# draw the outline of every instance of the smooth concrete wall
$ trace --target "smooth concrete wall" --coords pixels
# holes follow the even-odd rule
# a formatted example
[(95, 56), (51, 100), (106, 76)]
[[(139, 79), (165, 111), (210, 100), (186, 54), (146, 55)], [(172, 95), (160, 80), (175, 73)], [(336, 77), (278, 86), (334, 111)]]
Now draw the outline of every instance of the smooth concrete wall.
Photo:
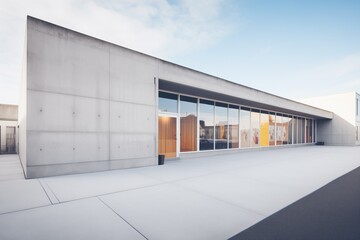
[(27, 62), (28, 60), (27, 55), (28, 57), (27, 48), (28, 43), (27, 40), (27, 23), (26, 22), (25, 33), (24, 46), (22, 64), (22, 70), (20, 88), (20, 95), (18, 113), (18, 122), (19, 130), (18, 128), (19, 136), (19, 151), (18, 151), (21, 164), (22, 165), (25, 176), (27, 175), (27, 166), (26, 159), (27, 151), (26, 153), (27, 131), (27, 113), (26, 115), (27, 107)]
[(317, 140), (323, 142), (328, 145), (356, 145), (356, 94), (354, 91), (349, 93), (339, 94), (327, 96), (306, 99), (302, 99), (301, 102), (331, 111), (335, 114), (332, 121), (325, 120), (318, 120), (318, 126), (317, 130), (318, 136)]
[(154, 59), (81, 34), (32, 18), (28, 16), (27, 33), (27, 76), (26, 97), (27, 103), (23, 103), (26, 107), (26, 144), (26, 162), (28, 178), (105, 170), (152, 165), (157, 164), (156, 141), (156, 89), (154, 78), (157, 74), (157, 61)]

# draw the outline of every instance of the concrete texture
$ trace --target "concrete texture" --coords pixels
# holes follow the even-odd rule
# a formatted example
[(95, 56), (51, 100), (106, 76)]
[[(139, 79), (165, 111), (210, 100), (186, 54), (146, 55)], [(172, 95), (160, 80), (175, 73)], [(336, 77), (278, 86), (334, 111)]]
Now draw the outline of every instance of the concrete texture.
[[(157, 160), (156, 145), (156, 103), (154, 77), (157, 70), (156, 65), (156, 60), (90, 37), (29, 17), (27, 24), (26, 55), (26, 73), (23, 79), (24, 99), (21, 104), (20, 137), (20, 158), (26, 168), (26, 174), (28, 178), (87, 172), (93, 172), (121, 168), (155, 165)], [(138, 151), (139, 147), (145, 151)]]
[(0, 215), (0, 239), (36, 239), (40, 240), (53, 239), (76, 239), (81, 240), (94, 239), (145, 239), (145, 238), (115, 214), (99, 200), (94, 197), (89, 199), (45, 207), (4, 215)]
[(5, 181), (11, 180), (24, 179), (24, 173), (18, 155), (12, 154), (8, 154), (10, 155), (0, 155), (0, 182)]
[(335, 179), (360, 166), (360, 147), (305, 146), (294, 148), (283, 148), (270, 151), (246, 152), (217, 156), (167, 161), (165, 165), (137, 168), (27, 180), (6, 181), (0, 184), (0, 204), (3, 214), (0, 214), (0, 239), (7, 239), (66, 239), (136, 239), (141, 236), (150, 239), (226, 239), (230, 237), (313, 192)]

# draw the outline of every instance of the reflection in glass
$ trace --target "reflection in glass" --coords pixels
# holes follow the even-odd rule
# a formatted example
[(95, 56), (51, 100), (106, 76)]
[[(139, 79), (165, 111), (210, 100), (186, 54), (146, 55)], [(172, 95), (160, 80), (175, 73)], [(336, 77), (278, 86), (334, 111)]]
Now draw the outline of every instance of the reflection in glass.
[(282, 145), (283, 141), (283, 120), (282, 120), (283, 118), (281, 114), (276, 114), (276, 145)]
[(289, 127), (289, 123), (290, 119), (287, 115), (283, 115), (282, 122), (282, 144), (285, 145), (289, 143), (289, 131), (288, 133)]
[(199, 144), (200, 150), (213, 150), (214, 148), (214, 103), (215, 102), (206, 100), (200, 99), (200, 106), (199, 129), (199, 139), (200, 143)]
[(251, 114), (251, 147), (255, 147), (259, 146), (260, 130), (260, 114), (258, 110), (254, 109), (252, 109)]
[(294, 142), (292, 143), (297, 144), (298, 142), (298, 119), (299, 118), (295, 117), (293, 119), (293, 140)]
[(260, 145), (263, 146), (269, 146), (269, 114), (265, 112), (261, 112), (260, 123)]
[(178, 112), (177, 108), (178, 108), (177, 104), (178, 99), (178, 95), (170, 93), (163, 92), (159, 92), (159, 110), (163, 112), (171, 112), (176, 113)]
[(293, 120), (291, 116), (289, 116), (288, 119), (288, 132), (287, 130), (288, 134), (288, 144), (292, 144), (292, 138), (293, 132), (292, 134), (293, 130), (292, 128), (293, 122)]
[(314, 124), (312, 119), (309, 119), (310, 123), (309, 121), (309, 143), (313, 143), (314, 139), (313, 128)]
[(239, 148), (239, 107), (237, 106), (230, 105), (229, 108), (229, 120), (228, 118), (229, 124), (229, 148)]
[(269, 116), (269, 144), (270, 146), (274, 146), (275, 144), (275, 128), (276, 124), (275, 119), (275, 113), (270, 113)]
[(228, 110), (228, 105), (226, 104), (220, 103), (216, 103), (215, 106), (215, 149), (227, 149), (228, 147), (227, 139), (228, 137), (228, 122), (227, 118)]
[(176, 157), (176, 126), (176, 118), (174, 117), (159, 116), (158, 123), (158, 150), (159, 154), (163, 155), (167, 158), (172, 158)]
[(245, 108), (241, 108), (240, 113), (240, 123), (241, 139), (240, 143), (242, 148), (245, 148), (250, 146), (250, 127), (251, 123), (250, 114), (250, 109)]
[(198, 99), (184, 96), (180, 96), (180, 152), (197, 151), (197, 100)]
[(305, 134), (306, 130), (305, 125), (305, 120), (304, 117), (301, 121), (302, 131), (301, 129), (302, 141), (300, 142), (305, 143), (306, 142), (305, 139)]
[(298, 144), (301, 144), (302, 142), (302, 120), (299, 116), (298, 121)]

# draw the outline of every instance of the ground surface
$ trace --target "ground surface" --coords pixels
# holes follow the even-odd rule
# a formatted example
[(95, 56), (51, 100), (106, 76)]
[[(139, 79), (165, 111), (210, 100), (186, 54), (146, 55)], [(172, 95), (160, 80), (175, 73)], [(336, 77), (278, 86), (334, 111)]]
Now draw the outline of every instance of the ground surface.
[(360, 167), (335, 180), (316, 191), (274, 214), (249, 228), (234, 236), (231, 240), (256, 240), (260, 239), (293, 240), (301, 240), (305, 239), (310, 240), (360, 240)]
[(269, 151), (249, 152), (166, 162), (164, 166), (159, 166), (95, 173), (26, 180), (22, 179), (0, 181), (0, 239), (182, 239), (227, 239), (257, 223), (341, 176), (360, 166), (360, 147), (343, 147), (309, 146), (303, 147), (278, 149)]

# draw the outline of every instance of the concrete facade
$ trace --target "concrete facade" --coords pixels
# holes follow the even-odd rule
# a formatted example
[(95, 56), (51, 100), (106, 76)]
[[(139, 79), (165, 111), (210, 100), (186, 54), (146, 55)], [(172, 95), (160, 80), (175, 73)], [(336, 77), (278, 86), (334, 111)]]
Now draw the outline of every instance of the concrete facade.
[(200, 97), (210, 96), (214, 99), (252, 106), (270, 110), (296, 114), (315, 119), (331, 120), (334, 116), (331, 112), (286, 99), (190, 69), (66, 29), (28, 16), (26, 32), (21, 100), (19, 109), (20, 143), (20, 157), (27, 177), (29, 178), (145, 166), (157, 165), (158, 147), (158, 90), (176, 90), (181, 93), (194, 94)]
[[(18, 151), (18, 105), (0, 104), (0, 154), (3, 153), (17, 153)], [(15, 134), (14, 135), (15, 141), (12, 143), (8, 142), (7, 137), (7, 135), (9, 135), (10, 131)], [(11, 146), (8, 145), (11, 144)]]
[(349, 93), (339, 94), (327, 96), (318, 97), (306, 99), (301, 100), (301, 102), (321, 108), (330, 111), (334, 113), (334, 117), (331, 121), (327, 120), (318, 120), (318, 141), (322, 141), (327, 145), (360, 145), (360, 140), (357, 135), (359, 130), (360, 123), (360, 119), (358, 105), (359, 94), (355, 92), (351, 92)]
[(138, 166), (153, 165), (157, 162), (156, 147), (156, 90), (154, 80), (157, 70), (156, 61), (141, 54), (134, 54), (130, 51), (29, 17), (27, 24), (26, 68), (23, 87), (24, 99), (22, 103), (20, 124), (21, 132), (20, 136), (21, 140), (20, 157), (27, 169), (27, 178), (104, 170)]

